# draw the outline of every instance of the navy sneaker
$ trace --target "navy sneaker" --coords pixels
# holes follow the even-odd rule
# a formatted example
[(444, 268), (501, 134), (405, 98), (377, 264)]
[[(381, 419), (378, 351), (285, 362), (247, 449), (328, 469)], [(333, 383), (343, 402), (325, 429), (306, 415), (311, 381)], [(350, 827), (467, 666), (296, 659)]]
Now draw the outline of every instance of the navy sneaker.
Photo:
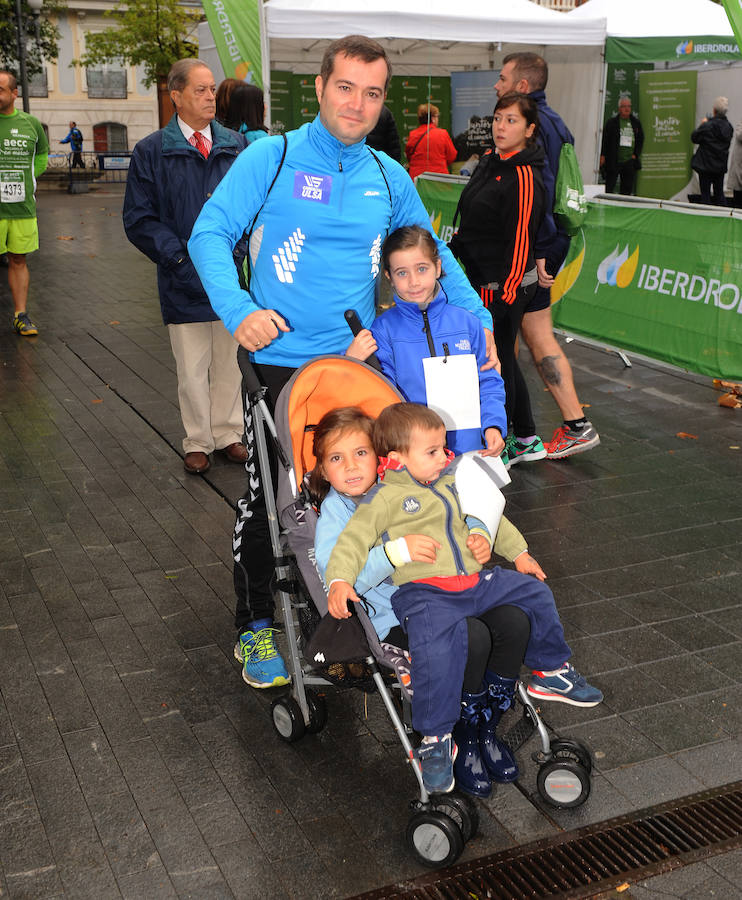
[(244, 681), (251, 686), (259, 689), (288, 685), (291, 679), (283, 659), (276, 646), (274, 636), (276, 630), (270, 620), (260, 620), (252, 624), (252, 630), (247, 630), (240, 634), (234, 649), (235, 658), (242, 663), (242, 676)]
[(546, 675), (542, 672), (534, 671), (527, 687), (527, 693), (532, 697), (542, 700), (556, 701), (582, 707), (593, 707), (599, 704), (604, 699), (601, 691), (588, 683), (584, 677), (574, 669), (570, 663), (565, 663), (556, 674)]
[(454, 789), (455, 782), (453, 764), (457, 754), (457, 748), (450, 733), (442, 738), (431, 738), (420, 744), (416, 752), (421, 766), (424, 787), (430, 794), (441, 793), (447, 793)]

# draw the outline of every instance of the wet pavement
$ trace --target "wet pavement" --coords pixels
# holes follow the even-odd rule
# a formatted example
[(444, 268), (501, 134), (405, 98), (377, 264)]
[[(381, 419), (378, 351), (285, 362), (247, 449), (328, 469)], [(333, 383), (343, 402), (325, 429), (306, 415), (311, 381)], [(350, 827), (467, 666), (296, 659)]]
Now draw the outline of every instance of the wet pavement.
[[(233, 501), (242, 491), (243, 471), (219, 458), (205, 478), (184, 474), (174, 366), (157, 299), (154, 266), (124, 239), (120, 193), (40, 194), (41, 251), (31, 257), (30, 311), (40, 336), (23, 340), (10, 331), (11, 303), (2, 270), (0, 288), (6, 326), (0, 339), (0, 894), (12, 898), (345, 897), (422, 873), (402, 839), (415, 783), (377, 697), (328, 689), (329, 722), (323, 731), (288, 746), (277, 737), (268, 712), (274, 694), (244, 687), (233, 657), (231, 538)], [(523, 751), (521, 787), (504, 786), (480, 805), (481, 831), (465, 848), (463, 861), (738, 779), (742, 772), (742, 588), (742, 412), (721, 408), (709, 380), (636, 360), (628, 369), (614, 353), (575, 342), (568, 345), (580, 397), (603, 442), (592, 452), (567, 460), (515, 466), (507, 510), (549, 576), (577, 667), (605, 692), (605, 703), (589, 711), (547, 703), (543, 717), (556, 731), (587, 741), (596, 755), (592, 796), (575, 811), (546, 810), (535, 795), (536, 768)], [(739, 897), (739, 850), (630, 887), (622, 897)], [(559, 424), (558, 411), (527, 364), (534, 408), (544, 438)]]

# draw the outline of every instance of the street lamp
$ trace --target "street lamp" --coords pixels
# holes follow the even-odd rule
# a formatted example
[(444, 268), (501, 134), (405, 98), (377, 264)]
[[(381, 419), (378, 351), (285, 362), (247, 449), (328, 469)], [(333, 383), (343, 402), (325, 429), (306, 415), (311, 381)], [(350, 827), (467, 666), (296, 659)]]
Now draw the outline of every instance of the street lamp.
[[(21, 86), (23, 108), (24, 112), (29, 112), (29, 92), (26, 62), (26, 36), (24, 26), (21, 0), (16, 0), (17, 33), (18, 53), (19, 71)], [(29, 6), (37, 24), (37, 40), (38, 38), (38, 18), (43, 5), (43, 0), (27, 0)]]

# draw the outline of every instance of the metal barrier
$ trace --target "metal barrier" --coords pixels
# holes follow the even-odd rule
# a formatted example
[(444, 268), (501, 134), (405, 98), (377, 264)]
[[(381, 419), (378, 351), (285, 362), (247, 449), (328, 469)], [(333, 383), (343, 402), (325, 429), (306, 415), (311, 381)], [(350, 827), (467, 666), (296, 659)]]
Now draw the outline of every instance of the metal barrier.
[(89, 191), (92, 186), (114, 184), (125, 184), (131, 155), (131, 151), (112, 152), (84, 151), (60, 153), (50, 153), (47, 169), (38, 182), (39, 188), (58, 189), (66, 189), (70, 193), (80, 193)]

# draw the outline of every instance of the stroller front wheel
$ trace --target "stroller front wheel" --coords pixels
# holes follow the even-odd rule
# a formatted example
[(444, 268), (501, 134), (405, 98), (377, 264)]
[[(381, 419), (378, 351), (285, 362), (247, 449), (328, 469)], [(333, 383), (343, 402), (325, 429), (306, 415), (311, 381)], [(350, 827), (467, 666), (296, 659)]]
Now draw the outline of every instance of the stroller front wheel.
[(455, 821), (443, 812), (427, 810), (413, 814), (406, 829), (407, 844), (414, 857), (423, 865), (433, 868), (447, 867), (453, 864), (461, 854), (464, 844), (462, 833)]
[(271, 714), (274, 727), (281, 738), (290, 743), (300, 740), (305, 734), (306, 728), (299, 704), (293, 697), (287, 696), (275, 699), (271, 706)]
[(477, 833), (479, 825), (479, 815), (477, 807), (469, 797), (457, 792), (434, 795), (430, 802), (433, 809), (448, 816), (457, 824), (461, 831), (465, 845)]

